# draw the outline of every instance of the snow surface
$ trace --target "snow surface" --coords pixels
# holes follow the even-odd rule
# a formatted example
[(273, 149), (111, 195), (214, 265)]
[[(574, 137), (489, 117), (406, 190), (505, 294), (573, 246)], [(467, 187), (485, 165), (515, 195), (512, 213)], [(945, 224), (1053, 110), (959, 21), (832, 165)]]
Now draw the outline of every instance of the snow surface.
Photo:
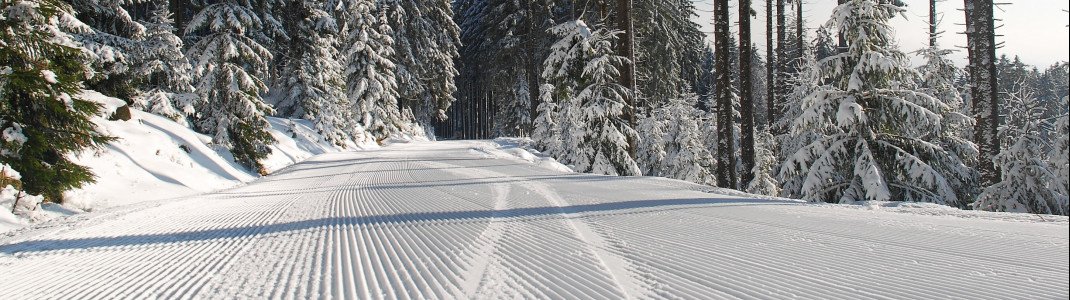
[[(97, 182), (81, 189), (67, 192), (64, 205), (46, 204), (32, 217), (38, 221), (110, 207), (135, 204), (140, 202), (184, 197), (233, 187), (256, 180), (259, 176), (236, 163), (228, 150), (210, 145), (211, 137), (197, 133), (167, 118), (132, 109), (132, 119), (128, 121), (110, 121), (102, 116), (93, 119), (103, 133), (120, 138), (97, 151), (86, 151), (75, 157), (75, 162), (88, 167), (97, 175)], [(345, 150), (323, 141), (308, 121), (273, 118), (268, 118), (272, 128), (271, 133), (279, 143), (271, 146), (272, 154), (263, 163), (269, 172), (274, 172), (318, 154)], [(10, 213), (11, 201), (0, 201), (0, 234), (29, 225), (31, 220), (16, 217)], [(86, 91), (81, 97), (103, 104), (107, 113), (126, 103), (122, 100), (108, 97), (93, 91)], [(377, 147), (373, 145), (360, 145), (355, 148)]]
[(0, 239), (0, 299), (165, 298), (497, 298), (582, 299), (658, 298), (716, 299), (721, 298), (869, 298), (1064, 299), (1068, 297), (1068, 218), (1044, 215), (1045, 220), (1018, 218), (1024, 214), (963, 213), (933, 207), (875, 202), (864, 205), (821, 205), (711, 193), (709, 188), (680, 181), (645, 177), (616, 177), (554, 171), (517, 158), (501, 158), (502, 148), (489, 141), (399, 143), (373, 150), (322, 154), (249, 184), (219, 192), (107, 209), (41, 224)]

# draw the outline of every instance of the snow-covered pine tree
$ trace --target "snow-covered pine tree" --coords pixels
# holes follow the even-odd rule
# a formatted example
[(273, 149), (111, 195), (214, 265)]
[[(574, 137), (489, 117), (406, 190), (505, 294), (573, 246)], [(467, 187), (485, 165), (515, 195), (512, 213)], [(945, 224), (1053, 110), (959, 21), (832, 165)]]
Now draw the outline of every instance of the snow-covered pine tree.
[(628, 139), (638, 140), (637, 134), (623, 117), (627, 90), (617, 82), (619, 75), (618, 66), (625, 62), (624, 58), (613, 54), (613, 42), (618, 31), (611, 31), (601, 28), (593, 30), (580, 20), (563, 23), (555, 27), (550, 31), (561, 38), (551, 47), (551, 54), (544, 64), (543, 79), (555, 86), (555, 99), (563, 106), (562, 121), (569, 123), (571, 129), (565, 129), (565, 147), (570, 150), (571, 155), (565, 157), (564, 162), (573, 165), (576, 171), (612, 175), (640, 175), (641, 171), (628, 152)]
[(694, 88), (699, 79), (703, 56), (703, 35), (700, 25), (694, 22), (695, 6), (692, 0), (660, 0), (658, 1), (635, 1), (633, 12), (634, 26), (636, 33), (636, 71), (641, 94), (637, 106), (647, 109), (660, 106), (669, 100), (680, 97), (685, 93), (695, 92)]
[(425, 126), (430, 125), (433, 120), (446, 120), (446, 112), (455, 100), (454, 95), (457, 89), (454, 83), (454, 78), (458, 73), (453, 61), (459, 56), (460, 30), (453, 20), (453, 11), (449, 0), (387, 0), (382, 3), (390, 10), (389, 23), (394, 30), (394, 48), (397, 55), (395, 60), (400, 102), (413, 110), (418, 123)]
[(326, 1), (318, 0), (302, 0), (291, 3), (287, 6), (288, 17), (295, 20), (295, 26), (290, 29), (290, 44), (281, 77), (277, 84), (280, 91), (276, 111), (279, 116), (307, 119), (313, 123), (314, 127), (327, 141), (340, 146), (345, 146), (349, 136), (348, 131), (351, 127), (351, 107), (345, 94), (341, 63), (335, 45), (339, 36), (339, 29), (333, 16), (325, 10)]
[(687, 94), (682, 97), (659, 102), (660, 106), (655, 108), (639, 121), (638, 130), (643, 133), (643, 138), (638, 146), (638, 156), (637, 161), (645, 175), (667, 177), (709, 185), (715, 184), (715, 179), (712, 173), (716, 165), (712, 154), (704, 143), (706, 136), (699, 124), (700, 117), (703, 112), (695, 108), (698, 98), (695, 94)]
[(132, 72), (142, 90), (134, 97), (134, 107), (159, 115), (167, 117), (183, 125), (187, 125), (187, 119), (195, 114), (194, 103), (198, 99), (194, 92), (191, 75), (191, 65), (182, 51), (183, 41), (175, 34), (170, 12), (166, 3), (155, 3), (149, 19), (142, 23), (145, 28), (145, 37), (135, 53), (138, 64)]
[(779, 160), (778, 160), (774, 151), (777, 147), (776, 139), (767, 129), (760, 130), (756, 137), (755, 152), (755, 165), (752, 171), (755, 177), (748, 184), (745, 190), (749, 193), (772, 196), (780, 196), (780, 190), (779, 184), (774, 175)]
[(102, 110), (99, 104), (82, 99), (77, 96), (82, 90), (82, 83), (90, 73), (88, 53), (69, 35), (60, 30), (60, 26), (88, 28), (73, 18), (71, 7), (60, 0), (0, 0), (0, 131), (2, 135), (0, 142), (0, 160), (21, 172), (20, 179), (26, 192), (46, 197), (47, 201), (60, 202), (64, 191), (93, 182), (94, 176), (90, 170), (71, 161), (69, 156), (79, 151), (99, 146), (112, 139), (97, 132), (90, 118)]
[[(779, 162), (787, 162), (797, 151), (827, 135), (841, 132), (834, 124), (828, 123), (824, 127), (804, 128), (792, 128), (794, 120), (803, 114), (804, 108), (804, 100), (821, 86), (822, 80), (813, 52), (806, 51), (803, 57), (798, 76), (790, 79), (791, 85), (791, 92), (786, 97), (781, 118), (774, 123), (773, 131), (783, 133), (777, 136), (778, 151), (777, 158)], [(780, 166), (778, 165), (776, 173), (780, 183), (781, 196), (792, 198), (803, 198), (802, 187), (806, 177), (783, 174), (779, 172)]]
[(268, 63), (272, 56), (269, 51), (249, 36), (259, 31), (262, 25), (249, 0), (225, 0), (205, 7), (189, 22), (187, 34), (200, 36), (197, 42), (188, 50), (187, 55), (193, 61), (193, 73), (197, 78), (196, 89), (202, 100), (195, 109), (200, 113), (194, 122), (195, 129), (212, 136), (213, 142), (230, 150), (236, 161), (249, 168), (262, 174), (267, 173), (260, 161), (272, 152), (268, 146), (276, 141), (269, 133), (270, 126), (266, 118), (274, 109), (259, 96), (268, 89), (260, 77), (267, 73)]
[(348, 19), (348, 47), (345, 51), (348, 65), (344, 73), (346, 80), (348, 98), (352, 106), (357, 128), (351, 129), (353, 132), (367, 130), (378, 142), (391, 137), (415, 133), (410, 120), (405, 120), (398, 105), (398, 89), (393, 58), (393, 47), (392, 30), (386, 20), (385, 13), (377, 8), (374, 0), (357, 0), (349, 4)]
[(669, 100), (661, 112), (653, 112), (668, 117), (663, 123), (668, 126), (664, 131), (667, 136), (666, 153), (663, 170), (664, 176), (706, 185), (713, 185), (717, 182), (713, 172), (716, 165), (716, 159), (703, 142), (705, 137), (700, 128), (697, 118), (702, 112), (693, 107), (697, 100), (697, 96), (693, 94), (687, 94), (681, 97)]
[(141, 46), (140, 40), (144, 37), (145, 28), (133, 18), (124, 6), (131, 4), (143, 2), (139, 0), (68, 0), (77, 19), (89, 26), (66, 26), (66, 21), (60, 25), (88, 50), (95, 75), (87, 79), (86, 83), (89, 88), (108, 95), (128, 100), (138, 93), (136, 75), (131, 72), (134, 67), (141, 64), (135, 54)]
[(538, 109), (538, 116), (535, 121), (534, 130), (532, 134), (532, 138), (537, 146), (543, 153), (553, 157), (558, 157), (563, 154), (562, 145), (561, 129), (559, 125), (557, 108), (559, 107), (553, 100), (554, 87), (549, 84), (545, 84), (540, 87), (540, 97)]
[(965, 208), (967, 204), (967, 199), (971, 199), (978, 191), (978, 172), (967, 166), (974, 165), (977, 159), (978, 151), (976, 146), (971, 140), (973, 121), (964, 107), (964, 102), (954, 82), (961, 72), (947, 56), (953, 51), (946, 49), (941, 49), (938, 42), (933, 41), (929, 47), (916, 51), (926, 62), (917, 69), (920, 74), (918, 81), (919, 91), (929, 94), (946, 105), (947, 109), (941, 112), (942, 122), (937, 133), (932, 141), (948, 151), (954, 158), (950, 160), (930, 162), (942, 170), (952, 187), (956, 191), (961, 201), (953, 205)]
[(666, 134), (667, 121), (673, 120), (664, 114), (664, 108), (662, 107), (656, 107), (645, 115), (640, 117), (637, 123), (637, 132), (643, 133), (643, 138), (637, 145), (637, 154), (636, 161), (644, 175), (649, 176), (667, 177), (664, 172), (665, 164), (667, 143), (670, 141)]
[(1024, 212), (1042, 214), (1067, 214), (1067, 199), (1056, 189), (1050, 188), (1050, 184), (1061, 180), (1056, 177), (1059, 170), (1051, 167), (1047, 158), (1050, 147), (1042, 133), (1043, 111), (1041, 104), (1030, 93), (1016, 93), (1010, 95), (1002, 109), (1007, 112), (1005, 124), (1001, 126), (999, 136), (1003, 137), (1003, 148), (993, 159), (1001, 171), (1001, 180), (986, 188), (973, 204), (975, 209), (995, 211)]
[[(1054, 179), (1049, 185), (1049, 189), (1053, 190), (1062, 201), (1064, 214), (1070, 213), (1070, 209), (1066, 206), (1070, 201), (1070, 117), (1065, 113), (1056, 119), (1053, 133), (1055, 134), (1054, 142), (1048, 157), (1053, 173), (1055, 174)], [(1063, 107), (1070, 107), (1070, 103), (1065, 95), (1062, 99)]]
[(915, 71), (910, 68), (905, 55), (896, 48), (892, 29), (887, 22), (903, 9), (885, 1), (865, 0), (848, 0), (836, 8), (827, 26), (838, 29), (848, 42), (847, 50), (819, 62), (817, 69), (824, 83), (804, 99), (802, 114), (793, 121), (793, 131), (819, 130), (832, 124), (841, 131), (823, 137), (799, 150), (786, 161), (781, 171), (782, 177), (805, 176), (802, 186), (804, 198), (815, 201), (899, 200), (932, 202), (954, 205), (960, 202), (947, 176), (939, 167), (957, 163), (953, 155), (929, 139), (940, 130), (943, 112), (948, 111), (948, 106), (927, 94), (913, 90)]

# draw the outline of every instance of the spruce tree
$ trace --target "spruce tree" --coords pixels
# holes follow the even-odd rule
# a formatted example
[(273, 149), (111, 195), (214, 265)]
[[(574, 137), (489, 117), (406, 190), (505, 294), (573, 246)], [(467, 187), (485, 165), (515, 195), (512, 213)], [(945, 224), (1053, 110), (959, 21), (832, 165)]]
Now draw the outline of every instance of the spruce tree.
[(237, 162), (261, 174), (267, 173), (260, 161), (270, 154), (269, 145), (276, 142), (269, 132), (270, 126), (265, 116), (273, 113), (272, 107), (263, 101), (260, 95), (268, 90), (262, 78), (266, 73), (272, 54), (251, 37), (261, 29), (262, 23), (248, 0), (226, 0), (205, 7), (191, 20), (186, 33), (200, 37), (187, 53), (193, 62), (193, 72), (198, 79), (196, 86), (198, 94), (202, 100), (195, 109), (200, 113), (193, 123), (196, 129), (213, 137), (213, 143), (229, 149)]
[(276, 105), (276, 113), (281, 116), (306, 119), (311, 121), (314, 127), (327, 141), (343, 147), (348, 139), (351, 119), (350, 106), (345, 94), (342, 73), (342, 68), (335, 45), (339, 34), (339, 29), (334, 17), (325, 10), (326, 1), (317, 0), (304, 0), (292, 3), (286, 8), (290, 17), (296, 20), (295, 27), (290, 29), (290, 46), (287, 53), (288, 61), (284, 62), (281, 79), (278, 83), (280, 94), (279, 101)]
[(139, 91), (137, 74), (133, 72), (137, 65), (141, 65), (136, 54), (144, 37), (145, 28), (135, 20), (127, 9), (130, 4), (143, 1), (115, 0), (67, 0), (73, 9), (74, 15), (84, 26), (69, 26), (67, 22), (62, 22), (60, 26), (67, 31), (90, 53), (92, 69), (97, 73), (85, 82), (89, 88), (110, 96), (126, 99), (130, 99), (137, 95)]
[(987, 187), (973, 204), (975, 209), (994, 211), (1025, 212), (1040, 214), (1066, 214), (1067, 200), (1062, 187), (1051, 185), (1060, 183), (1061, 179), (1057, 177), (1061, 171), (1058, 167), (1053, 169), (1047, 158), (1051, 146), (1042, 134), (1043, 110), (1039, 102), (1027, 92), (1009, 95), (1003, 110), (1007, 112), (1005, 123), (1000, 129), (999, 135), (1004, 140), (1002, 149), (993, 159), (1001, 171), (1001, 180)]
[(889, 20), (903, 10), (897, 6), (876, 0), (848, 0), (836, 8), (827, 26), (838, 29), (848, 42), (846, 50), (819, 62), (816, 68), (824, 83), (803, 100), (803, 113), (793, 121), (793, 131), (820, 130), (832, 126), (837, 130), (800, 149), (786, 161), (780, 174), (805, 177), (801, 188), (805, 198), (816, 201), (849, 202), (861, 200), (893, 200), (933, 202), (953, 205), (960, 202), (948, 178), (949, 174), (943, 167), (963, 164), (931, 138), (940, 132), (944, 114), (950, 108), (930, 95), (916, 91), (913, 85), (916, 74), (908, 65), (905, 54), (896, 49)]
[(639, 167), (629, 153), (629, 140), (638, 140), (638, 136), (624, 116), (626, 88), (619, 83), (619, 66), (626, 62), (623, 57), (615, 55), (613, 41), (619, 32), (602, 29), (593, 30), (582, 21), (576, 20), (556, 26), (551, 31), (561, 38), (552, 46), (552, 53), (545, 63), (543, 78), (555, 86), (554, 98), (561, 103), (563, 122), (571, 123), (564, 131), (565, 149), (569, 149), (570, 155), (564, 157), (563, 161), (574, 166), (576, 171), (612, 175), (641, 175)]
[(181, 124), (187, 124), (187, 119), (195, 114), (194, 102), (198, 100), (194, 92), (191, 75), (191, 65), (182, 51), (183, 41), (175, 34), (170, 12), (167, 5), (156, 3), (148, 20), (142, 23), (145, 28), (145, 38), (135, 54), (139, 63), (133, 71), (141, 90), (134, 98), (134, 107), (159, 115), (167, 117)]
[(384, 2), (391, 11), (388, 17), (389, 23), (394, 30), (394, 49), (400, 102), (413, 110), (416, 118), (421, 125), (427, 125), (436, 120), (446, 120), (446, 112), (455, 100), (454, 95), (457, 89), (453, 80), (458, 73), (453, 61), (459, 56), (458, 49), (460, 42), (460, 29), (454, 21), (452, 8), (449, 0), (389, 0)]
[(756, 135), (755, 152), (755, 165), (751, 171), (755, 177), (747, 184), (746, 191), (749, 193), (762, 195), (775, 196), (780, 195), (780, 189), (779, 184), (774, 176), (775, 169), (779, 161), (774, 153), (777, 146), (775, 137), (766, 130), (762, 130)]
[(358, 0), (350, 4), (347, 18), (349, 23), (348, 46), (344, 54), (347, 60), (347, 67), (344, 72), (346, 79), (347, 93), (357, 125), (350, 131), (354, 132), (367, 130), (377, 141), (413, 133), (410, 120), (405, 120), (398, 104), (398, 89), (395, 70), (393, 47), (392, 30), (387, 22), (385, 12), (378, 10), (373, 0)]
[[(72, 20), (72, 8), (59, 0), (11, 0), (0, 2), (0, 93), (0, 130), (3, 138), (0, 142), (0, 160), (21, 173), (22, 186), (28, 193), (45, 196), (48, 201), (60, 202), (63, 192), (94, 181), (94, 176), (90, 170), (71, 161), (69, 156), (83, 150), (98, 147), (112, 139), (97, 132), (91, 117), (100, 113), (102, 105), (79, 98), (83, 82), (92, 71), (86, 67), (91, 64), (85, 48), (77, 48), (78, 43), (69, 35), (60, 30), (61, 20)], [(83, 24), (64, 23), (85, 28)]]

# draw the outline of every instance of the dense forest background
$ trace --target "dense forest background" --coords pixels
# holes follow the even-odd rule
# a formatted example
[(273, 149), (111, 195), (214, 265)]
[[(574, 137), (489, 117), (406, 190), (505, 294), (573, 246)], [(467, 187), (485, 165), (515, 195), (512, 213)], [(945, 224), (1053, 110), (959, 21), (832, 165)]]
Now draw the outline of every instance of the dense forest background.
[[(802, 17), (805, 3), (786, 1), (715, 0), (712, 40), (695, 21), (696, 6), (688, 0), (110, 0), (0, 0), (0, 50), (4, 178), (29, 192), (60, 202), (61, 192), (92, 180), (94, 174), (64, 157), (115, 138), (96, 132), (87, 117), (100, 113), (99, 106), (76, 97), (83, 87), (126, 100), (131, 107), (166, 116), (213, 137), (213, 142), (252, 170), (260, 170), (271, 140), (265, 115), (309, 119), (325, 139), (342, 146), (405, 136), (423, 136), (450, 139), (483, 139), (504, 136), (530, 137), (535, 147), (579, 171), (603, 174), (662, 176), (761, 194), (842, 203), (869, 200), (934, 202), (962, 208), (1054, 214), (1068, 214), (1068, 65), (1028, 66), (1010, 53), (1000, 53), (993, 1), (967, 1), (966, 25), (937, 24), (936, 1), (930, 1), (930, 45), (923, 49), (899, 49), (888, 21), (899, 16), (905, 3), (894, 0), (843, 0), (820, 28), (808, 28)], [(969, 64), (961, 69), (946, 57), (952, 48), (940, 43), (942, 31), (966, 32)], [(757, 47), (751, 32), (764, 30), (768, 47)], [(754, 26), (755, 9), (765, 9), (764, 29)], [(909, 58), (920, 57), (924, 64), (912, 67)]]

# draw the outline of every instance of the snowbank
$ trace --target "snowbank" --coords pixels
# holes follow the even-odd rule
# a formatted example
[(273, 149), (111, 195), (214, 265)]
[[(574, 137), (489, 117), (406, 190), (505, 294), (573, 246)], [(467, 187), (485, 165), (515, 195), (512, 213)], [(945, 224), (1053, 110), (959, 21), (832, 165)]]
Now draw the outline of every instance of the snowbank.
[(563, 172), (575, 172), (571, 168), (540, 152), (534, 148), (534, 142), (528, 138), (507, 138), (503, 137), (494, 139), (495, 147), (475, 147), (470, 151), (481, 152), (483, 156), (489, 157), (518, 160), (524, 161), (545, 169)]
[[(97, 175), (97, 182), (78, 190), (67, 192), (64, 205), (45, 204), (35, 211), (31, 220), (27, 217), (17, 217), (10, 212), (11, 202), (0, 208), (0, 232), (10, 231), (35, 222), (86, 211), (150, 201), (181, 197), (233, 187), (257, 179), (257, 175), (234, 162), (228, 150), (212, 145), (210, 137), (196, 132), (167, 118), (133, 109), (130, 121), (109, 121), (103, 116), (93, 119), (101, 132), (119, 138), (99, 150), (85, 151), (74, 158), (75, 162), (90, 168)], [(322, 140), (308, 121), (276, 118), (268, 118), (272, 128), (271, 133), (278, 142), (272, 147), (272, 154), (262, 162), (270, 173), (319, 154), (346, 150)], [(82, 97), (104, 104), (106, 113), (125, 104), (123, 100), (109, 97), (93, 91), (86, 91)], [(350, 144), (348, 149), (358, 149), (377, 146)]]

